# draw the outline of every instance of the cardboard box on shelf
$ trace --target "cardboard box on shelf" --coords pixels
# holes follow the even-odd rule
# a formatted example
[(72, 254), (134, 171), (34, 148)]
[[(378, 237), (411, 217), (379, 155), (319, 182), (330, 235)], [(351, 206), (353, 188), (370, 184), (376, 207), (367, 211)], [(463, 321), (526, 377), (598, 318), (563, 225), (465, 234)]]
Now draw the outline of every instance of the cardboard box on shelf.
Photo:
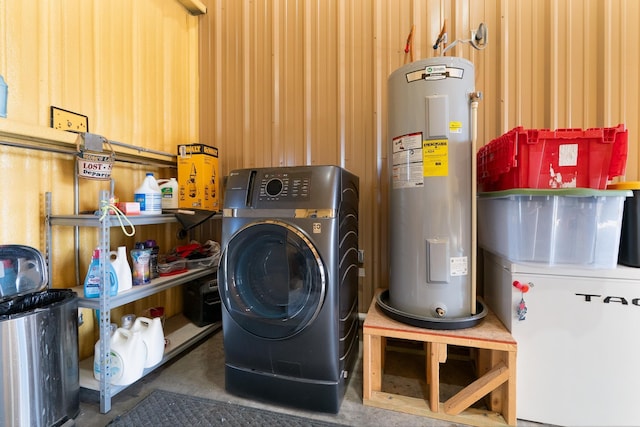
[(194, 144), (184, 144), (178, 146), (178, 180), (179, 208), (186, 209), (199, 209), (215, 211), (220, 210), (219, 199), (219, 177), (218, 148), (204, 144), (196, 143)]

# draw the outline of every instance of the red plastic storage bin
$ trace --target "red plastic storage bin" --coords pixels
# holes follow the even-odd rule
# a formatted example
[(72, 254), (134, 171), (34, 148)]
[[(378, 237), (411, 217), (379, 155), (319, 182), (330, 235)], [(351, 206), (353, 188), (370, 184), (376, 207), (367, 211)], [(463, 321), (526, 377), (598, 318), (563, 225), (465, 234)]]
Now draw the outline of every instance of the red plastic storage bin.
[(623, 124), (613, 128), (567, 129), (558, 129), (554, 131), (543, 129), (537, 130), (518, 127), (493, 140), (478, 151), (477, 158), (478, 188), (482, 192), (507, 190), (517, 188), (552, 189), (557, 188), (582, 188), (605, 189), (609, 179), (624, 175), (626, 166), (628, 132)]

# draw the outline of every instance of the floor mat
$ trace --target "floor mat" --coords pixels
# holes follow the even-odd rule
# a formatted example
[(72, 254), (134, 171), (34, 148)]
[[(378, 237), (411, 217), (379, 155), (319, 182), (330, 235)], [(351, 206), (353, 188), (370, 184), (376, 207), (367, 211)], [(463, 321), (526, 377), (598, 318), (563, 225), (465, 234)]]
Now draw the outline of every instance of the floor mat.
[(134, 407), (122, 415), (118, 416), (109, 423), (107, 427), (145, 427), (210, 426), (234, 426), (249, 427), (268, 426), (291, 427), (340, 427), (340, 424), (311, 419), (228, 403), (175, 393), (162, 390), (154, 390)]

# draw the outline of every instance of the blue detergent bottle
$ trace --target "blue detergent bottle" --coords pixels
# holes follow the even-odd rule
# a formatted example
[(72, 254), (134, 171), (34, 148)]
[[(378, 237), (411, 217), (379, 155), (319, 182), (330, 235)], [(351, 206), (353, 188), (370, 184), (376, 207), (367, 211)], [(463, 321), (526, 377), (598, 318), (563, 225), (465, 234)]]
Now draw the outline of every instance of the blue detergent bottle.
[[(84, 298), (100, 298), (100, 286), (101, 282), (100, 271), (100, 250), (95, 248), (84, 282)], [(109, 277), (110, 287), (110, 291), (109, 293), (112, 297), (117, 295), (118, 287), (117, 275), (113, 267), (109, 261), (105, 265)]]

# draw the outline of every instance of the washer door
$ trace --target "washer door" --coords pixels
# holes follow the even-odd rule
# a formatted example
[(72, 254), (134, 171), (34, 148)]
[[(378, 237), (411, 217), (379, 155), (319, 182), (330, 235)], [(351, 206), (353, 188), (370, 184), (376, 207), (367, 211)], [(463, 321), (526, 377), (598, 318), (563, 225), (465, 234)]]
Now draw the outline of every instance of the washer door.
[(325, 295), (325, 268), (317, 250), (303, 232), (289, 224), (275, 220), (268, 220), (247, 225), (231, 237), (223, 252), (218, 274), (221, 298), (229, 314), (243, 329), (257, 336), (272, 339), (287, 338), (300, 332), (316, 318), (321, 308)]

